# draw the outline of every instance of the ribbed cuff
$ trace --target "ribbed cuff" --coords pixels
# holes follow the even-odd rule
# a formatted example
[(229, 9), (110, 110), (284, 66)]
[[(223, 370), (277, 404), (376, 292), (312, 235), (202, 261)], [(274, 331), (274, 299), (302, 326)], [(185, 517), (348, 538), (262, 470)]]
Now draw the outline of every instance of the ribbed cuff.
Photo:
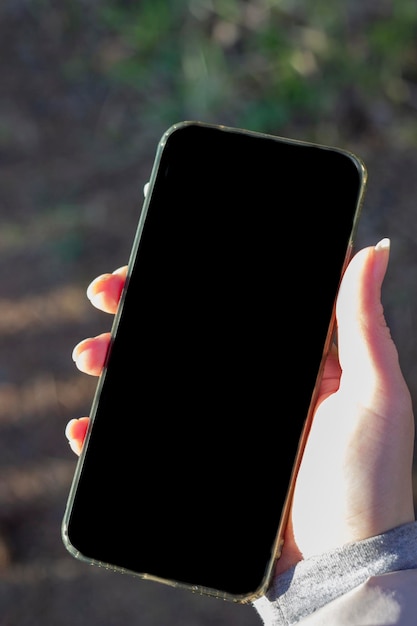
[(383, 534), (327, 552), (300, 562), (294, 567), (275, 578), (267, 594), (253, 603), (262, 620), (269, 626), (289, 626), (295, 624), (321, 607), (366, 581), (369, 577), (395, 571), (417, 568), (417, 521), (397, 527)]

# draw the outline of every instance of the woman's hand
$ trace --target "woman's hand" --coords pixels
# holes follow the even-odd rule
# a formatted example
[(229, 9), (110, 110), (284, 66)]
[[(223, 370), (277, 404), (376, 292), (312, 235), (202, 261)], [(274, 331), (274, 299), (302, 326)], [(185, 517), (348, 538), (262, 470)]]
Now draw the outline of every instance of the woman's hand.
[(282, 558), (277, 562), (278, 574), (300, 560), (345, 544), (376, 535), (400, 525), (414, 520), (412, 473), (414, 438), (414, 420), (410, 394), (400, 368), (397, 351), (385, 321), (381, 299), (381, 288), (389, 260), (389, 240), (383, 240), (379, 245), (360, 250), (351, 261), (343, 278), (337, 302), (338, 349), (330, 353), (327, 359), (313, 421), (298, 475)]
[[(412, 467), (414, 436), (414, 421), (410, 395), (399, 365), (397, 352), (384, 318), (381, 300), (381, 288), (389, 260), (389, 240), (384, 240), (375, 247), (368, 247), (358, 252), (351, 261), (343, 278), (337, 302), (337, 345), (327, 357), (313, 421), (298, 474), (282, 555), (278, 562), (277, 573), (282, 572), (300, 560), (344, 544), (373, 536), (414, 519), (412, 483)], [(94, 306), (113, 315), (116, 311), (128, 268), (124, 267), (111, 274), (106, 274), (94, 279), (86, 293)], [(86, 339), (74, 347), (73, 356), (78, 369), (92, 375), (98, 375), (102, 368), (109, 343), (109, 332), (94, 338)], [(88, 422), (87, 417), (69, 422), (66, 432), (71, 448), (80, 454)]]

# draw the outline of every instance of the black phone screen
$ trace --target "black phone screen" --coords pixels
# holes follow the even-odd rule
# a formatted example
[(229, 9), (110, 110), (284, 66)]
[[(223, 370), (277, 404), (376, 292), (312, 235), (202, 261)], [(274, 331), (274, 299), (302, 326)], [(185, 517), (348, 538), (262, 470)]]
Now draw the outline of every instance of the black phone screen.
[(92, 409), (92, 427), (80, 464), (65, 522), (65, 534), (72, 550), (88, 559), (150, 577), (243, 598), (260, 588), (271, 560), (301, 434), (308, 413), (332, 319), (334, 302), (358, 213), (364, 176), (359, 160), (340, 150), (190, 122), (167, 134), (154, 169), (130, 263), (128, 283), (113, 331), (114, 337)]

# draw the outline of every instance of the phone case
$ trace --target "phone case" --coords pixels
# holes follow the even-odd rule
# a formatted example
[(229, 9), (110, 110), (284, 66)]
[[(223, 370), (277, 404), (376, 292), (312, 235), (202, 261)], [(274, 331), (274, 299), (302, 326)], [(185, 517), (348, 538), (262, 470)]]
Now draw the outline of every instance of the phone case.
[[(291, 269), (301, 262), (285, 256), (282, 250), (287, 246), (289, 250), (298, 246), (296, 229), (301, 233), (305, 248), (308, 245), (311, 265), (316, 251), (318, 256), (323, 255), (315, 274), (312, 274), (307, 282), (310, 283), (326, 267), (327, 259), (321, 251), (332, 244), (332, 237), (336, 238), (342, 213), (338, 213), (336, 200), (333, 211), (329, 186), (338, 186), (338, 181), (328, 180), (334, 174), (331, 164), (341, 159), (352, 164), (352, 190), (348, 199), (340, 188), (336, 191), (346, 205), (346, 224), (341, 237), (343, 243), (337, 244), (338, 261), (332, 277), (333, 284), (338, 286), (352, 252), (353, 243), (366, 187), (366, 168), (362, 160), (346, 150), (278, 137), (243, 129), (186, 121), (174, 125), (164, 133), (156, 150), (156, 155), (130, 255), (126, 285), (112, 326), (112, 340), (106, 363), (92, 403), (91, 418), (83, 450), (77, 464), (61, 528), (65, 547), (76, 558), (118, 572), (133, 574), (143, 578), (234, 602), (250, 603), (265, 593), (272, 579), (277, 559), (280, 558), (295, 480), (311, 421), (312, 412), (326, 355), (334, 336), (334, 296), (328, 301), (325, 325), (314, 349), (319, 354), (314, 384), (308, 388), (300, 410), (304, 415), (292, 426), (290, 405), (284, 409), (287, 415), (285, 419), (280, 414), (274, 424), (271, 415), (279, 414), (268, 408), (273, 401), (274, 376), (295, 364), (286, 357), (279, 367), (276, 362), (279, 345), (291, 349), (291, 333), (286, 330), (299, 315), (303, 302), (299, 292), (304, 288), (310, 294), (311, 284), (297, 288), (297, 281), (303, 281), (303, 271), (293, 277)], [(256, 371), (246, 379), (244, 368), (240, 372), (244, 384), (241, 386), (244, 394), (254, 379), (257, 386), (256, 394), (250, 396), (247, 405), (243, 402), (239, 405), (239, 412), (248, 409), (247, 420), (241, 420), (239, 414), (228, 421), (233, 408), (232, 397), (228, 398), (229, 413), (224, 414), (224, 419), (214, 415), (212, 428), (222, 434), (217, 440), (210, 429), (200, 425), (209, 422), (209, 408), (201, 421), (197, 415), (194, 423), (190, 416), (188, 429), (183, 430), (193, 443), (188, 447), (180, 448), (182, 456), (191, 455), (182, 465), (182, 459), (172, 458), (173, 467), (167, 468), (162, 461), (159, 466), (157, 445), (152, 456), (146, 450), (146, 445), (136, 452), (136, 445), (140, 446), (142, 434), (140, 430), (129, 432), (130, 422), (126, 425), (126, 440), (116, 438), (108, 444), (127, 445), (126, 457), (136, 457), (134, 463), (126, 465), (126, 475), (130, 476), (135, 494), (146, 492), (146, 483), (161, 472), (161, 499), (167, 499), (167, 507), (161, 515), (160, 541), (157, 538), (153, 549), (149, 550), (149, 564), (156, 552), (160, 552), (160, 571), (166, 572), (159, 575), (157, 571), (136, 570), (136, 564), (125, 557), (119, 559), (111, 554), (108, 559), (99, 555), (107, 554), (103, 546), (124, 534), (135, 533), (134, 523), (137, 523), (138, 551), (146, 551), (146, 538), (142, 540), (142, 523), (150, 534), (160, 517), (151, 522), (145, 521), (153, 506), (145, 508), (145, 512), (132, 521), (130, 518), (135, 517), (135, 506), (129, 505), (125, 526), (119, 526), (116, 517), (110, 522), (106, 514), (106, 506), (114, 508), (114, 501), (122, 512), (124, 505), (123, 499), (119, 499), (118, 484), (109, 487), (114, 472), (123, 471), (120, 467), (125, 461), (119, 457), (116, 460), (111, 452), (96, 443), (107, 427), (103, 403), (113, 401), (109, 394), (103, 396), (113, 359), (118, 359), (116, 344), (127, 308), (129, 289), (133, 285), (133, 276), (141, 262), (137, 260), (139, 252), (145, 255), (146, 228), (151, 228), (153, 212), (156, 213), (157, 206), (169, 202), (172, 193), (176, 200), (172, 207), (172, 218), (167, 227), (164, 226), (164, 243), (170, 247), (170, 261), (160, 263), (155, 256), (151, 264), (156, 267), (155, 282), (163, 279), (164, 272), (171, 271), (167, 289), (173, 289), (170, 303), (173, 311), (181, 299), (185, 299), (191, 287), (196, 290), (196, 299), (204, 304), (187, 301), (187, 306), (206, 306), (210, 311), (211, 319), (216, 319), (221, 308), (215, 301), (217, 296), (211, 283), (211, 268), (218, 280), (223, 270), (217, 268), (216, 253), (220, 250), (227, 254), (229, 242), (238, 239), (238, 261), (231, 255), (226, 257), (230, 273), (222, 284), (222, 292), (219, 300), (228, 302), (230, 289), (236, 289), (240, 310), (247, 305), (256, 317), (258, 340), (263, 345), (259, 347), (246, 331), (251, 316), (245, 319), (246, 326), (235, 331), (239, 324), (239, 309), (233, 309), (229, 319), (227, 310), (221, 313), (226, 316), (230, 336), (233, 335), (230, 352), (218, 359), (225, 378), (227, 377), (227, 368), (223, 366), (220, 359), (232, 359), (235, 351), (245, 360), (245, 349), (262, 365), (263, 379), (257, 379)], [(190, 550), (190, 563), (202, 563), (202, 571), (194, 581), (186, 572), (182, 579), (175, 576), (176, 562), (181, 561), (181, 552), (171, 547), (176, 535), (170, 536), (170, 515), (175, 516), (182, 506), (186, 511), (188, 493), (179, 484), (190, 482), (190, 497), (195, 499), (195, 512), (187, 508), (187, 516), (194, 514), (197, 525), (204, 522), (204, 493), (214, 507), (231, 500), (245, 525), (241, 530), (238, 524), (231, 525), (222, 550), (210, 561), (210, 552), (215, 553), (218, 546), (214, 538), (210, 544), (210, 525), (200, 533), (192, 525), (184, 535), (181, 534), (181, 521), (172, 520), (182, 541), (186, 541), (187, 533), (193, 536), (194, 546)], [(226, 152), (230, 145), (231, 154), (239, 154), (239, 148), (231, 150), (236, 141), (261, 140), (274, 155), (275, 145), (281, 145), (285, 154), (285, 163), (282, 164), (283, 173), (266, 161), (271, 189), (277, 189), (277, 200), (263, 189), (250, 185), (252, 165), (239, 161), (239, 171), (226, 171), (228, 161), (216, 147), (218, 139), (227, 138), (225, 143), (219, 143)], [(198, 140), (193, 154), (180, 153), (180, 158), (168, 160), (169, 150), (173, 153), (176, 143), (181, 144), (182, 133), (189, 133), (201, 138), (201, 144), (207, 133), (211, 136), (206, 146), (204, 160), (201, 158), (205, 169), (212, 163), (221, 162), (223, 166), (212, 175), (198, 180), (182, 179), (172, 172), (183, 157), (188, 169), (194, 167), (194, 178), (198, 178), (200, 171), (195, 163), (199, 162)], [(189, 210), (181, 229), (187, 229), (189, 222), (195, 219), (194, 241), (189, 256), (176, 265), (175, 255), (180, 255), (180, 251), (170, 241), (170, 231), (178, 232), (182, 198), (191, 185), (190, 195), (194, 194), (189, 202)], [(321, 187), (325, 188), (330, 219), (327, 235), (320, 229), (320, 243), (314, 241), (315, 215), (319, 216), (321, 209), (316, 201), (312, 207), (302, 207), (304, 217), (291, 216), (301, 199), (310, 198), (303, 189), (303, 186), (311, 186), (311, 198), (320, 198)], [(185, 286), (172, 287), (183, 268), (193, 267), (193, 259), (199, 258), (199, 249), (204, 246), (204, 267)], [(204, 440), (214, 447), (212, 463), (225, 461), (223, 473), (206, 473), (199, 466), (199, 457), (204, 455)], [(232, 188), (223, 205), (218, 203), (213, 188), (218, 189), (220, 201), (232, 179), (235, 185), (243, 185), (237, 204), (242, 206), (248, 193), (248, 207), (241, 211), (236, 207)], [(274, 281), (274, 273), (267, 273), (265, 278), (259, 276), (258, 257), (265, 254), (264, 268), (276, 261), (273, 250), (275, 244), (280, 250), (276, 270), (279, 280)], [(309, 168), (303, 163), (304, 158), (311, 160), (311, 152), (321, 158), (323, 156), (323, 164), (320, 169), (321, 180), (309, 175)], [(245, 466), (237, 448), (253, 445), (254, 472), (245, 473)], [(253, 560), (254, 578), (248, 584), (245, 579), (234, 588), (232, 581)], [(171, 453), (165, 440), (171, 434), (173, 442), (177, 433), (162, 419), (160, 430), (164, 434), (162, 455)], [(223, 241), (216, 238), (224, 225), (223, 216), (232, 204), (235, 212), (232, 220), (225, 227), (226, 234)], [(87, 532), (87, 521), (96, 514), (89, 498), (97, 498), (97, 506), (103, 506), (103, 511)], [(290, 167), (300, 170), (301, 180), (288, 181), (288, 170), (286, 170), (288, 160), (295, 165)], [(232, 479), (226, 476), (230, 468), (227, 465), (227, 453), (230, 448), (231, 466), (236, 455), (238, 469)], [(142, 338), (146, 335), (150, 317), (154, 317), (161, 307), (142, 322), (140, 307), (137, 313), (139, 327), (142, 324)], [(258, 561), (256, 542), (265, 531), (269, 538), (266, 546), (262, 546), (262, 553)], [(159, 429), (145, 425), (149, 446), (153, 446)], [(264, 247), (258, 240), (263, 233), (257, 230), (257, 222), (264, 219), (267, 242)], [(163, 483), (172, 480), (171, 471), (177, 478), (174, 481), (174, 492), (177, 487), (179, 492), (175, 498)], [(129, 385), (139, 390), (147, 372), (145, 367), (137, 382), (132, 378)], [(235, 394), (239, 394), (239, 381), (221, 381), (227, 394), (229, 384), (233, 386)], [(198, 482), (192, 475), (192, 466), (199, 467), (203, 477), (200, 488)], [(203, 338), (204, 349), (210, 351), (210, 343), (218, 341), (214, 334), (210, 340)], [(104, 487), (94, 474), (96, 465), (102, 469)], [(274, 496), (274, 489), (280, 478), (280, 471), (283, 477), (280, 495)], [(279, 186), (285, 184), (288, 189), (282, 201), (279, 199)], [(217, 585), (216, 566), (227, 574)], [(153, 284), (146, 288), (149, 299), (151, 293), (156, 298), (159, 297)], [(271, 360), (271, 375), (263, 364), (263, 349), (265, 358)], [(205, 211), (205, 218), (202, 226), (196, 217), (198, 210)], [(279, 464), (288, 447), (288, 459), (281, 471)], [(169, 192), (163, 191), (164, 179), (171, 176)], [(198, 289), (199, 280), (206, 280), (208, 290)], [(294, 338), (302, 330), (303, 316), (298, 323)], [(83, 543), (93, 546), (89, 555), (82, 548)], [(275, 330), (272, 315), (282, 319)], [(195, 354), (191, 345), (186, 358), (193, 359)], [(298, 302), (295, 311), (289, 310), (292, 299)], [(152, 493), (145, 493), (142, 500), (151, 502)], [(268, 334), (262, 329), (263, 318), (267, 327), (273, 329)], [(223, 453), (221, 447), (224, 437), (229, 448)], [(266, 310), (264, 317), (259, 316), (259, 307), (264, 306)], [(159, 414), (163, 418), (167, 405), (161, 405)], [(259, 170), (259, 187), (262, 186), (263, 169)], [(186, 370), (186, 375), (194, 377), (193, 367)], [(165, 567), (164, 553), (173, 566)], [(204, 577), (204, 561), (211, 576)], [(279, 308), (274, 308), (276, 298), (282, 298)], [(228, 554), (227, 563), (222, 564), (222, 554)], [(228, 519), (220, 520), (219, 533)], [(212, 527), (216, 526), (219, 515), (213, 517)], [(272, 212), (275, 218), (271, 226), (268, 221)], [(132, 468), (137, 467), (137, 474), (132, 479)], [(207, 388), (202, 386), (201, 395), (207, 394)], [(315, 302), (315, 307), (321, 296), (318, 291)], [(209, 369), (202, 370), (205, 377), (210, 373)], [(243, 533), (239, 540), (235, 540), (235, 534)], [(208, 205), (205, 204), (205, 196), (211, 197)], [(176, 410), (181, 415), (179, 398)], [(295, 395), (292, 404), (296, 405), (299, 400)], [(212, 246), (203, 237), (211, 237)], [(185, 334), (187, 325), (179, 326)], [(276, 389), (278, 395), (288, 390)], [(258, 399), (265, 392), (267, 400)], [(130, 356), (136, 365), (137, 355)], [(201, 330), (195, 325), (196, 337)], [(307, 303), (315, 296), (306, 296)], [(289, 266), (283, 268), (287, 257)], [(216, 408), (210, 405), (211, 415)], [(276, 478), (271, 475), (276, 467)], [(240, 219), (246, 223), (240, 228)], [(303, 223), (306, 222), (306, 232), (304, 234)], [(190, 315), (190, 325), (195, 323)], [(168, 387), (175, 396), (175, 389)], [(123, 416), (127, 409), (120, 409)], [(183, 245), (189, 239), (180, 240)], [(245, 292), (246, 284), (250, 299)], [(183, 324), (179, 315), (177, 322)], [(269, 291), (264, 301), (264, 292)], [(179, 343), (172, 348), (178, 350)], [(196, 367), (200, 366), (196, 356)], [(290, 205), (293, 200), (295, 203), (292, 209)], [(198, 378), (192, 378), (196, 385)], [(138, 392), (138, 402), (140, 402), (140, 391)], [(303, 248), (298, 248), (300, 256)], [(276, 229), (276, 235), (270, 231)]]

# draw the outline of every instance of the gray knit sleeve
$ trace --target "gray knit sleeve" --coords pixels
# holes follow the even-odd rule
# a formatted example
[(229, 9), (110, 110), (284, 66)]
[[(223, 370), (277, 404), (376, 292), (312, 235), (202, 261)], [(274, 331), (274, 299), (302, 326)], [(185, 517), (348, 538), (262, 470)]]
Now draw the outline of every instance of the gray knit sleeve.
[(302, 561), (294, 567), (275, 578), (267, 594), (253, 603), (265, 625), (270, 626), (287, 626), (295, 624), (321, 607), (366, 581), (369, 577), (395, 571), (409, 569), (417, 569), (417, 521), (400, 526), (385, 533), (356, 543), (349, 544), (334, 550)]

